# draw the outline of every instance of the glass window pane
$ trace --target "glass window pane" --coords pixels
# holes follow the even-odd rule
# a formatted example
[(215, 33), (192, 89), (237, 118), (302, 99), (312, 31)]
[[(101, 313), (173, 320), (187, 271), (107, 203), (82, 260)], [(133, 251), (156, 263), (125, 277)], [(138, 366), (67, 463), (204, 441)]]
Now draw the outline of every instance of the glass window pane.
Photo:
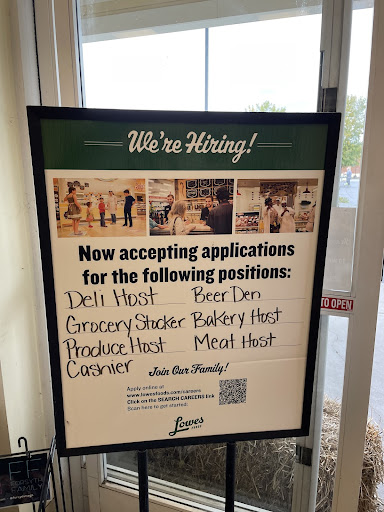
[(373, 8), (357, 9), (353, 10), (349, 70), (341, 167), (340, 180), (335, 183), (337, 207), (333, 208), (331, 216), (324, 281), (324, 290), (351, 292), (355, 223), (359, 193), (362, 150), (363, 144), (368, 86), (371, 45), (373, 16)]
[(294, 469), (296, 449), (296, 440), (291, 438), (256, 441), (252, 441), (237, 443), (236, 488), (235, 501), (264, 509), (282, 512), (287, 512), (291, 511), (294, 479)]
[(204, 110), (204, 51), (205, 38), (204, 29), (182, 32), (125, 38), (114, 40), (83, 43), (82, 47), (83, 57), (86, 106), (92, 108), (146, 109), (179, 110)]
[[(319, 472), (316, 505), (316, 512), (329, 512), (332, 508), (333, 493), (339, 440), (341, 403), (343, 394), (347, 340), (349, 319), (341, 316), (324, 316), (322, 320), (322, 330), (325, 326), (327, 331), (326, 342), (326, 349), (323, 412), (321, 435)], [(378, 425), (368, 420), (364, 458), (362, 463), (363, 471), (362, 485), (359, 498), (359, 510), (380, 510), (380, 508), (375, 508), (377, 491), (382, 499), (384, 497), (384, 490), (379, 481), (380, 475), (384, 468), (381, 433), (384, 425), (383, 376), (382, 368), (384, 361), (384, 352), (381, 346), (384, 338), (382, 324), (384, 316), (384, 283), (382, 286), (377, 329), (376, 345), (369, 414)], [(376, 475), (373, 469), (377, 470)]]
[(342, 160), (342, 170), (338, 201), (339, 207), (353, 207), (357, 209), (360, 178), (362, 150), (365, 124), (366, 104), (368, 91), (373, 17), (373, 8), (353, 9), (350, 55), (344, 133)]
[(320, 446), (320, 458), (316, 505), (316, 512), (327, 512), (331, 510), (337, 457), (340, 422), (341, 401), (343, 392), (346, 349), (349, 319), (341, 316), (327, 316), (322, 318), (322, 329), (326, 330), (325, 340), (326, 346), (326, 355), (325, 364), (323, 413)]
[[(110, 453), (106, 454), (107, 464), (115, 467), (124, 469), (133, 472), (137, 472), (137, 451), (130, 451), (128, 452), (120, 452)], [(135, 483), (139, 483), (136, 477), (135, 479)]]
[[(222, 444), (215, 445), (200, 445), (148, 450), (148, 468), (150, 492), (154, 494), (161, 492), (189, 500), (202, 505), (210, 505), (220, 509), (224, 509), (225, 488), (226, 446)], [(236, 492), (235, 499), (238, 505), (243, 504), (281, 512), (291, 511), (296, 441), (292, 438), (259, 441), (237, 442), (236, 465)], [(111, 466), (128, 470), (129, 476), (120, 471), (120, 479), (137, 485), (137, 475), (132, 473), (137, 471), (137, 452), (107, 453), (107, 475), (113, 478), (118, 474)]]
[(199, 445), (149, 450), (148, 455), (149, 475), (155, 478), (167, 481), (190, 488), (194, 488), (200, 491), (223, 497), (225, 496), (225, 463), (226, 449), (225, 445), (214, 444), (216, 445)]
[[(167, 495), (195, 506), (200, 505), (205, 506), (209, 505), (220, 509), (224, 509), (226, 445), (220, 444), (209, 444), (148, 450), (148, 464), (149, 486), (151, 495)], [(127, 482), (135, 487), (138, 483), (137, 470), (137, 452), (107, 453), (107, 477)]]
[(318, 88), (320, 49), (321, 14), (314, 15), (286, 18), (213, 28), (209, 32), (209, 110), (234, 111), (245, 111), (252, 107), (256, 110), (273, 110), (273, 106), (288, 112), (316, 112)]

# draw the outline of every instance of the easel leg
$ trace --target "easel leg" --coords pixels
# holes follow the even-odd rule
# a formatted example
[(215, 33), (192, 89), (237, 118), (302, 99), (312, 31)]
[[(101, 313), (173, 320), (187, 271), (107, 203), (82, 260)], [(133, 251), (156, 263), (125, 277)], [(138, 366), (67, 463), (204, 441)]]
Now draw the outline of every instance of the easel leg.
[(139, 487), (139, 508), (140, 512), (149, 512), (148, 486), (148, 469), (147, 450), (139, 450), (138, 453), (138, 465)]
[(236, 442), (231, 442), (227, 443), (226, 466), (226, 491), (225, 512), (234, 512), (235, 490), (235, 473), (236, 451)]

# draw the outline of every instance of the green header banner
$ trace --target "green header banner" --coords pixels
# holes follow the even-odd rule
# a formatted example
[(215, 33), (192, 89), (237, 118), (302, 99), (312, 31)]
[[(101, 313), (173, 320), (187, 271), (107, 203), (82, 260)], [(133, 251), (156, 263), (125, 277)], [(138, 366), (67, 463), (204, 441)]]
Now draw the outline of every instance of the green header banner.
[(260, 170), (269, 169), (292, 170), (323, 169), (328, 128), (328, 124), (286, 124), (284, 119), (275, 118), (276, 123), (269, 124), (252, 123), (253, 113), (231, 115), (234, 121), (224, 125), (222, 122), (192, 125), (181, 122), (172, 123), (162, 122), (114, 122), (77, 120), (45, 119), (41, 120), (45, 167), (53, 169), (168, 170), (235, 170)]

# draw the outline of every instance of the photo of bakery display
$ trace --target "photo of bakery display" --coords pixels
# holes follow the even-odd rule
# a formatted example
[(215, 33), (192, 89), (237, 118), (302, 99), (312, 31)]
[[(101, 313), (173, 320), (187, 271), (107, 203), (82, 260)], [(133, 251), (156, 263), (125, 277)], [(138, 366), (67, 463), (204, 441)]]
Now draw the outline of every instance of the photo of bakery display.
[(235, 232), (239, 234), (313, 232), (316, 211), (316, 200), (318, 185), (318, 179), (295, 179), (279, 180), (257, 179), (238, 179), (237, 185)]
[(58, 238), (77, 237), (99, 237), (146, 236), (146, 192), (144, 179), (96, 178), (88, 178), (82, 179), (54, 178), (53, 181), (57, 228)]
[(233, 212), (233, 201), (234, 179), (211, 178), (213, 179), (148, 179), (149, 209), (149, 226), (151, 236), (167, 235), (232, 234)]

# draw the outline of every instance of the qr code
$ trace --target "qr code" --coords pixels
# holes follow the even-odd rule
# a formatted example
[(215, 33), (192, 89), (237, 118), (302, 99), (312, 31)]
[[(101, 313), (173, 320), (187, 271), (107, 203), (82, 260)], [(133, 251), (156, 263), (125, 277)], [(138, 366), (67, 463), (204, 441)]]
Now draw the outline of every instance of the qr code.
[(246, 402), (247, 382), (247, 378), (241, 379), (219, 380), (219, 405), (223, 405), (244, 403)]

